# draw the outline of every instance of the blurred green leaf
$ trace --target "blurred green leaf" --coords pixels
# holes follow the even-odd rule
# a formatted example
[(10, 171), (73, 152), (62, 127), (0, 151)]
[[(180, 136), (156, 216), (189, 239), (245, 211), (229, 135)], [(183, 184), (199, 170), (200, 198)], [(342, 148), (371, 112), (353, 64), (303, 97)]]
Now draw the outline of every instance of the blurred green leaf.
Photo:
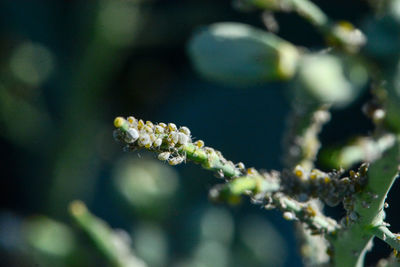
[(151, 266), (165, 266), (165, 264), (168, 260), (168, 240), (166, 234), (162, 228), (156, 224), (150, 223), (143, 223), (135, 227), (133, 235), (133, 243), (135, 250), (139, 256), (147, 262)]
[(28, 219), (23, 226), (24, 233), (28, 244), (36, 251), (45, 256), (49, 256), (55, 258), (59, 258), (60, 261), (64, 260), (73, 253), (77, 245), (75, 236), (70, 227), (47, 217), (43, 216), (38, 216)]
[(295, 96), (300, 103), (313, 105), (328, 104), (337, 107), (345, 107), (351, 103), (360, 96), (368, 77), (365, 68), (361, 65), (349, 60), (346, 61), (334, 55), (322, 54), (310, 54), (302, 57), (300, 61), (297, 75), (292, 84)]
[(137, 160), (130, 158), (121, 159), (117, 165), (114, 172), (114, 183), (118, 192), (131, 206), (137, 210), (153, 216), (159, 216), (165, 213), (171, 200), (173, 199), (178, 189), (178, 175), (176, 171), (168, 165), (164, 164), (158, 160), (150, 159), (145, 159)]
[(294, 74), (299, 53), (296, 47), (274, 35), (241, 23), (226, 22), (224, 23), (217, 23), (203, 29), (196, 33), (189, 43), (188, 51), (196, 70), (207, 79), (218, 82), (243, 86), (250, 84), (261, 83), (273, 80), (285, 80), (291, 78)]

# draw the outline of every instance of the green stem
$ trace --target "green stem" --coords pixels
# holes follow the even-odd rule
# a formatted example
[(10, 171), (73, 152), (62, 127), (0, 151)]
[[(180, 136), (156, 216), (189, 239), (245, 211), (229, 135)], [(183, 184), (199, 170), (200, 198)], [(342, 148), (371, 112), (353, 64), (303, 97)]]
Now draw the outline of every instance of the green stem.
[(242, 172), (231, 162), (226, 160), (221, 154), (216, 152), (214, 149), (200, 148), (196, 147), (193, 143), (189, 143), (180, 148), (180, 152), (186, 153), (187, 159), (194, 161), (193, 162), (201, 164), (205, 169), (210, 170), (216, 172), (222, 172), (225, 177), (229, 178), (241, 176)]
[(329, 20), (325, 13), (316, 5), (312, 2), (307, 0), (287, 0), (284, 2), (290, 3), (294, 8), (297, 13), (308, 21), (312, 24), (317, 26), (322, 27), (328, 24)]
[[(308, 106), (300, 105), (298, 101), (292, 101), (292, 109), (288, 121), (286, 133), (284, 138), (285, 150), (286, 154), (284, 158), (285, 165), (290, 168), (299, 165), (305, 173), (309, 173), (314, 166), (314, 162), (321, 145), (319, 141), (318, 136), (324, 124), (330, 120), (329, 106)], [(327, 248), (327, 241), (321, 236), (312, 235), (302, 224), (296, 224), (296, 232), (298, 239), (300, 250), (305, 266), (313, 266), (320, 265), (328, 261), (330, 257), (326, 254)], [(294, 179), (294, 184), (299, 184), (293, 188), (302, 188), (298, 191), (307, 192), (307, 188), (312, 188), (312, 184), (317, 181), (308, 178), (306, 179)], [(313, 199), (308, 204), (315, 206), (315, 212), (322, 213), (318, 200)], [(323, 192), (327, 192), (332, 190), (321, 190), (317, 185), (310, 195), (319, 196)], [(329, 232), (326, 225), (322, 224), (324, 231)], [(328, 218), (321, 221), (327, 221), (337, 223)], [(321, 223), (317, 217), (315, 224)], [(322, 176), (328, 177), (327, 174)], [(322, 183), (325, 187), (327, 184)]]
[(359, 137), (354, 141), (338, 149), (322, 151), (322, 153), (331, 154), (329, 157), (329, 162), (336, 168), (342, 167), (343, 168), (347, 168), (355, 164), (362, 162), (372, 162), (381, 157), (384, 151), (392, 147), (395, 141), (395, 136), (392, 134), (385, 134), (377, 138), (367, 137)]
[(216, 200), (225, 201), (229, 201), (229, 199), (237, 199), (234, 197), (239, 197), (243, 195), (259, 195), (260, 198), (264, 198), (269, 196), (273, 193), (277, 192), (281, 189), (280, 186), (280, 181), (267, 174), (261, 175), (258, 173), (250, 175), (235, 178), (224, 184), (218, 184), (213, 190), (212, 198)]
[(339, 227), (335, 220), (323, 215), (316, 207), (312, 207), (309, 203), (303, 203), (295, 200), (278, 191), (280, 188), (279, 180), (274, 180), (266, 174), (263, 176), (256, 174), (257, 175), (246, 176), (235, 178), (227, 183), (222, 185), (215, 187), (211, 194), (214, 199), (226, 201), (235, 200), (235, 197), (239, 197), (244, 194), (253, 196), (260, 200), (265, 199), (271, 203), (266, 204), (277, 208), (283, 212), (288, 212), (294, 215), (298, 220), (306, 225), (310, 229), (318, 232), (319, 233), (328, 233), (332, 234), (337, 231)]
[(288, 118), (287, 132), (284, 138), (285, 149), (286, 153), (284, 160), (286, 166), (292, 168), (298, 164), (308, 171), (310, 171), (313, 167), (316, 156), (320, 147), (320, 143), (318, 139), (318, 136), (324, 124), (330, 120), (330, 114), (328, 110), (329, 106), (313, 107), (300, 106), (296, 103), (293, 103), (291, 113), (289, 119)]
[(125, 240), (110, 228), (107, 224), (90, 213), (84, 203), (80, 201), (75, 201), (71, 203), (69, 208), (70, 214), (79, 227), (84, 231), (93, 242), (97, 248), (107, 260), (111, 266), (119, 267), (132, 266), (143, 267), (147, 266), (144, 262), (133, 255), (129, 245), (127, 244)]
[(286, 12), (289, 11), (293, 11), (313, 25), (321, 32), (330, 44), (337, 46), (348, 52), (353, 52), (358, 51), (361, 46), (365, 44), (365, 35), (348, 22), (333, 23), (328, 17), (320, 8), (311, 1), (307, 0), (273, 0), (269, 1), (247, 0), (251, 6), (261, 9)]
[(394, 249), (398, 251), (400, 251), (400, 235), (392, 233), (386, 226), (379, 226), (371, 229), (371, 233), (385, 242), (389, 245)]
[(286, 212), (291, 212), (303, 223), (313, 230), (317, 230), (320, 234), (324, 233), (333, 234), (340, 228), (336, 221), (328, 217), (323, 215), (318, 209), (312, 208), (309, 204), (296, 201), (279, 193), (273, 196), (273, 202), (281, 211)]
[(337, 238), (332, 239), (334, 251), (334, 262), (335, 266), (362, 266), (364, 261), (365, 254), (369, 247), (368, 245), (373, 236), (371, 229), (384, 225), (384, 202), (391, 187), (397, 176), (400, 158), (399, 149), (399, 141), (397, 139), (395, 144), (378, 160), (372, 163), (368, 171), (368, 182), (365, 188), (359, 193), (354, 195), (353, 202), (354, 209), (350, 211), (347, 217), (349, 225), (338, 232)]

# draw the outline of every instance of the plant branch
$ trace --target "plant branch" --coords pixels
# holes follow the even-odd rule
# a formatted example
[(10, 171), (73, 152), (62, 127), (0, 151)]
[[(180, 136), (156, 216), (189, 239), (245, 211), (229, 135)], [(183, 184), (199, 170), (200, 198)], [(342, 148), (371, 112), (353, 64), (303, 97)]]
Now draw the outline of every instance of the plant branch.
[[(304, 195), (309, 196), (318, 194), (318, 192), (335, 195), (335, 189), (342, 188), (339, 181), (340, 173), (333, 172), (328, 174), (318, 170), (310, 172), (304, 171), (298, 167), (292, 172), (287, 171), (281, 173), (274, 171), (270, 173), (260, 173), (253, 168), (245, 169), (243, 163), (236, 164), (225, 159), (221, 153), (212, 148), (203, 146), (204, 142), (200, 141), (192, 142), (189, 129), (182, 127), (178, 128), (175, 124), (169, 123), (168, 125), (163, 123), (155, 124), (149, 121), (145, 123), (132, 117), (126, 119), (119, 117), (114, 122), (116, 129), (115, 135), (116, 139), (126, 143), (128, 150), (145, 149), (158, 153), (161, 160), (167, 160), (172, 165), (188, 160), (198, 163), (204, 168), (215, 172), (218, 177), (229, 179), (225, 185), (218, 185), (210, 192), (213, 199), (228, 200), (243, 194), (254, 196), (258, 200), (268, 202), (266, 206), (273, 206), (284, 212), (289, 212), (296, 218), (308, 225), (309, 229), (323, 233), (331, 233), (337, 230), (338, 224), (333, 220), (324, 216), (315, 208), (311, 209), (309, 205), (293, 199), (288, 196)], [(176, 134), (181, 136), (181, 142), (179, 137), (175, 138)], [(159, 138), (162, 141), (156, 142)]]
[(329, 44), (342, 48), (345, 51), (353, 53), (358, 51), (360, 47), (364, 45), (366, 41), (364, 34), (358, 29), (354, 27), (351, 23), (342, 21), (337, 23), (332, 22), (322, 10), (310, 0), (276, 0), (268, 1), (246, 0), (238, 0), (239, 4), (238, 7), (255, 7), (260, 9), (285, 12), (295, 12), (300, 16), (316, 27), (325, 37)]
[(320, 147), (320, 143), (318, 139), (318, 135), (322, 128), (322, 126), (330, 120), (330, 114), (328, 110), (329, 106), (324, 106), (317, 108), (297, 105), (297, 103), (292, 103), (292, 110), (287, 123), (287, 132), (284, 138), (284, 142), (286, 154), (284, 160), (286, 166), (292, 168), (297, 165), (301, 165), (306, 170), (310, 171), (313, 167), (316, 156)]
[(360, 137), (356, 139), (350, 143), (339, 149), (327, 149), (326, 151), (322, 151), (322, 153), (331, 154), (328, 161), (338, 167), (340, 166), (344, 168), (347, 168), (357, 163), (362, 162), (372, 162), (376, 160), (381, 157), (384, 152), (391, 147), (392, 147), (395, 141), (395, 135), (388, 133), (382, 135), (377, 138), (369, 137)]
[(127, 236), (121, 234), (111, 229), (107, 224), (90, 213), (84, 203), (80, 201), (75, 201), (71, 203), (69, 208), (70, 214), (79, 227), (86, 233), (93, 242), (97, 248), (112, 266), (119, 267), (133, 266), (136, 267), (143, 267), (148, 266), (142, 260), (134, 256), (126, 239)]
[(382, 225), (382, 226), (373, 227), (371, 230), (371, 233), (385, 242), (395, 250), (398, 251), (400, 251), (400, 235), (398, 234), (392, 233), (386, 226)]
[[(365, 176), (355, 171), (348, 177), (342, 177), (343, 172), (335, 171), (327, 173), (316, 169), (309, 170), (298, 165), (291, 171), (285, 170), (281, 172), (273, 171), (269, 173), (262, 173), (252, 168), (245, 168), (243, 163), (236, 164), (224, 158), (222, 153), (210, 147), (204, 147), (204, 142), (199, 140), (193, 143), (191, 139), (190, 130), (184, 126), (179, 128), (173, 123), (166, 124), (162, 123), (154, 124), (149, 121), (145, 123), (132, 117), (126, 119), (119, 117), (115, 120), (116, 129), (114, 133), (115, 138), (124, 143), (127, 150), (145, 149), (157, 153), (160, 160), (165, 160), (174, 165), (190, 160), (213, 172), (220, 178), (224, 178), (233, 182), (220, 193), (222, 197), (228, 192), (239, 195), (249, 190), (262, 195), (266, 195), (275, 192), (281, 192), (305, 202), (309, 198), (320, 198), (330, 205), (335, 206), (347, 196), (354, 194), (357, 188), (361, 188), (365, 182)], [(306, 166), (312, 168), (312, 162), (319, 147), (319, 142), (315, 137), (326, 120), (312, 120), (313, 124), (309, 129), (305, 127), (298, 133), (305, 136), (299, 144), (306, 144), (300, 149), (306, 149), (310, 151), (300, 158), (300, 162), (311, 162)]]
[(348, 199), (346, 204), (347, 210), (346, 225), (338, 233), (337, 237), (331, 240), (333, 245), (334, 253), (334, 262), (335, 266), (363, 266), (364, 258), (365, 254), (370, 247), (369, 245), (374, 235), (367, 229), (371, 229), (384, 225), (384, 203), (388, 193), (398, 173), (400, 158), (399, 142), (397, 138), (395, 144), (388, 150), (384, 154), (381, 158), (371, 164), (367, 173), (368, 179), (368, 183), (362, 191), (357, 193), (352, 197)]
[(201, 164), (203, 168), (213, 171), (219, 174), (224, 177), (229, 178), (237, 177), (243, 175), (243, 169), (242, 171), (230, 161), (228, 161), (224, 158), (220, 152), (214, 149), (209, 147), (201, 148), (197, 147), (192, 143), (188, 143), (177, 150), (181, 153), (186, 154), (186, 158), (196, 163)]
[[(329, 183), (331, 181), (339, 182), (338, 177), (334, 178), (318, 170), (313, 169), (316, 157), (321, 145), (318, 136), (322, 129), (323, 125), (330, 120), (329, 106), (300, 105), (296, 98), (292, 102), (292, 108), (287, 123), (287, 129), (284, 137), (285, 153), (284, 162), (287, 167), (294, 168), (294, 174), (298, 176), (294, 181), (298, 183), (299, 179), (302, 183), (315, 182), (317, 175), (320, 182), (324, 181), (324, 189), (312, 186), (315, 189), (309, 194), (315, 196), (319, 195), (323, 192), (332, 192)], [(328, 243), (322, 235), (315, 235), (318, 231), (312, 230), (311, 232), (304, 228), (303, 225), (297, 223), (295, 226), (299, 242), (300, 251), (305, 266), (313, 266), (325, 264), (329, 261), (329, 256), (327, 255)], [(321, 202), (317, 199), (312, 199), (308, 201), (308, 207), (313, 207), (314, 213), (322, 214), (322, 207)], [(327, 194), (323, 199), (331, 205), (336, 205), (340, 201), (333, 195)], [(306, 178), (312, 179), (304, 179), (303, 174), (313, 174)], [(304, 184), (299, 191), (304, 193)], [(305, 192), (309, 191), (310, 187), (307, 188)]]
[(255, 203), (263, 204), (266, 209), (276, 208), (282, 211), (286, 220), (297, 220), (303, 223), (314, 233), (322, 234), (327, 233), (332, 234), (337, 231), (339, 227), (335, 220), (323, 215), (317, 207), (313, 206), (309, 203), (303, 203), (298, 201), (279, 191), (279, 185), (278, 172), (273, 172), (273, 174), (265, 174), (261, 177), (257, 175), (253, 176), (245, 176), (236, 178), (224, 184), (220, 184), (214, 187), (210, 192), (210, 197), (214, 200), (220, 201), (235, 202), (242, 195), (247, 195), (251, 197)]
[[(362, 165), (358, 172), (350, 171), (350, 176), (342, 178), (342, 171), (326, 173), (316, 169), (308, 170), (298, 165), (291, 171), (264, 173), (260, 173), (253, 168), (245, 169), (243, 162), (236, 164), (225, 159), (221, 153), (209, 147), (204, 147), (204, 142), (200, 141), (192, 142), (190, 131), (187, 127), (178, 127), (172, 123), (166, 124), (162, 123), (154, 124), (149, 121), (145, 123), (132, 117), (126, 119), (119, 117), (113, 122), (117, 128), (114, 134), (115, 138), (125, 143), (128, 150), (145, 149), (156, 152), (160, 160), (166, 160), (172, 165), (176, 165), (186, 160), (191, 160), (216, 173), (218, 177), (227, 179), (227, 183), (223, 185), (218, 185), (214, 192), (214, 196), (228, 196), (250, 195), (257, 202), (264, 204), (266, 208), (278, 208), (283, 212), (286, 219), (297, 219), (306, 225), (313, 233), (320, 234), (328, 233), (328, 238), (331, 242), (334, 250), (334, 262), (336, 266), (362, 266), (364, 255), (368, 248), (367, 245), (374, 235), (366, 230), (383, 224), (383, 207), (385, 198), (397, 174), (399, 161), (399, 145), (397, 139), (394, 146), (386, 151), (382, 158), (372, 163), (368, 171), (368, 165)], [(344, 200), (347, 213), (346, 222), (343, 229), (333, 220), (323, 215), (317, 207), (312, 207), (310, 203), (302, 203), (292, 197), (304, 198), (317, 197), (324, 200), (327, 204), (335, 205)], [(308, 135), (316, 137), (322, 125), (315, 127), (311, 126), (313, 134)], [(311, 161), (316, 156), (310, 152), (304, 159)], [(299, 132), (307, 135), (306, 126)], [(369, 183), (365, 186), (367, 174)], [(313, 149), (314, 153), (319, 149)]]

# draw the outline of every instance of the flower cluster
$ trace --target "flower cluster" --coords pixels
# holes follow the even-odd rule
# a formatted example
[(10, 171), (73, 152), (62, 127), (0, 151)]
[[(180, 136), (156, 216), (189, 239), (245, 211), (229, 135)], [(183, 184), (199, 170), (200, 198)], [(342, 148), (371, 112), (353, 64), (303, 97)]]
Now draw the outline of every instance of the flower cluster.
[(181, 148), (192, 142), (190, 130), (184, 126), (178, 128), (174, 123), (167, 123), (169, 124), (162, 123), (154, 124), (150, 121), (139, 120), (131, 116), (127, 118), (117, 117), (114, 121), (114, 125), (117, 129), (114, 132), (114, 138), (126, 144), (124, 149), (128, 151), (132, 151), (140, 148), (144, 148), (148, 150), (158, 152), (158, 159), (165, 161), (172, 165), (176, 165), (181, 163), (186, 160), (186, 155)]
[(244, 164), (240, 162), (236, 165), (231, 161), (225, 159), (221, 152), (210, 147), (205, 147), (203, 140), (192, 141), (191, 132), (187, 127), (183, 126), (178, 128), (174, 123), (161, 123), (155, 124), (150, 121), (137, 120), (133, 117), (123, 118), (118, 116), (114, 121), (114, 125), (117, 129), (114, 132), (114, 138), (119, 141), (125, 144), (124, 150), (129, 151), (133, 151), (137, 149), (145, 149), (158, 153), (158, 160), (167, 161), (171, 165), (176, 165), (186, 161), (187, 159), (202, 165), (204, 168), (215, 172), (218, 178), (223, 178), (228, 179), (240, 176), (254, 172), (254, 168), (250, 168), (246, 169)]

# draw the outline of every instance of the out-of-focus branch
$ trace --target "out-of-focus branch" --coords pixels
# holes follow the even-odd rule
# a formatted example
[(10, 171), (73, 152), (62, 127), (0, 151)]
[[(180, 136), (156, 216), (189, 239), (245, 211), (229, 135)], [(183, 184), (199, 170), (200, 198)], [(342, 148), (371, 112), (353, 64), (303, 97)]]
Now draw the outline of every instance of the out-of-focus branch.
[[(284, 162), (287, 167), (292, 168), (296, 165), (294, 173), (298, 175), (301, 181), (310, 172), (310, 181), (314, 180), (315, 176), (319, 176), (321, 181), (326, 182), (326, 185), (333, 181), (340, 183), (341, 182), (338, 178), (340, 174), (332, 180), (328, 175), (320, 175), (323, 173), (313, 169), (316, 157), (321, 145), (318, 136), (322, 129), (323, 125), (330, 120), (329, 105), (301, 105), (295, 98), (292, 102), (292, 109), (288, 119), (286, 132), (284, 138), (285, 153)], [(307, 266), (312, 266), (326, 264), (329, 260), (327, 253), (328, 245), (327, 241), (320, 235), (312, 235), (316, 232), (313, 228), (311, 232), (300, 224), (296, 224), (296, 232), (299, 238), (299, 245), (304, 264)], [(322, 206), (319, 199), (313, 199), (308, 201), (308, 209), (312, 209), (313, 213), (317, 213), (322, 214)], [(321, 197), (331, 205), (336, 205), (341, 201), (333, 195), (329, 196)], [(328, 186), (325, 190), (316, 189), (312, 195), (319, 195), (323, 192), (329, 192)]]
[(304, 106), (293, 104), (292, 110), (288, 122), (286, 134), (284, 138), (284, 142), (286, 154), (284, 160), (286, 167), (300, 165), (307, 170), (311, 170), (320, 147), (320, 143), (318, 139), (318, 135), (322, 128), (322, 126), (330, 120), (330, 114), (326, 105), (316, 109), (310, 109)]
[(82, 201), (75, 201), (71, 203), (69, 208), (70, 214), (79, 227), (84, 231), (93, 242), (97, 248), (112, 266), (119, 267), (143, 267), (148, 266), (142, 260), (133, 255), (131, 248), (126, 239), (126, 236), (113, 230), (103, 221), (91, 214)]
[[(362, 162), (372, 162), (376, 160), (381, 157), (384, 151), (385, 151), (393, 145), (395, 141), (395, 135), (387, 133), (377, 138), (369, 137), (360, 137), (356, 139), (350, 143), (338, 149), (330, 149), (324, 150), (320, 153), (326, 154), (330, 154), (326, 160), (328, 162), (335, 167), (340, 167), (347, 168), (355, 164)], [(322, 156), (323, 158), (326, 156)]]
[(350, 23), (346, 21), (337, 22), (337, 23), (331, 21), (328, 17), (319, 7), (309, 0), (237, 0), (235, 3), (236, 6), (243, 9), (256, 8), (265, 10), (285, 12), (295, 12), (317, 28), (325, 37), (326, 39), (331, 45), (339, 47), (348, 52), (356, 52), (365, 44), (366, 40), (364, 34)]

